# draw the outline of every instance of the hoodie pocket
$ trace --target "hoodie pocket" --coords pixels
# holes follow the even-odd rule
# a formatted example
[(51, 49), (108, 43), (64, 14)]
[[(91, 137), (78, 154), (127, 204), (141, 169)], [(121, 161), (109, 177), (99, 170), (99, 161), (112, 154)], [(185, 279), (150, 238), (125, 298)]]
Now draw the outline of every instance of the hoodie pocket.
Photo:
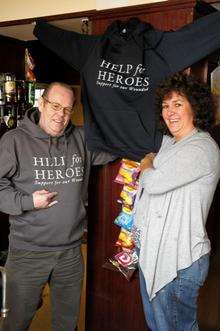
[(64, 247), (72, 244), (80, 239), (83, 233), (83, 229), (86, 216), (85, 206), (84, 205), (82, 199), (79, 198), (73, 199), (70, 193), (70, 198), (63, 201), (62, 199), (55, 205), (50, 208), (46, 209), (37, 210), (36, 217), (30, 221), (27, 225), (25, 229), (25, 238), (24, 240), (30, 244), (36, 245), (42, 247)]
[(117, 148), (123, 148), (127, 150), (139, 150), (143, 149), (143, 152), (152, 151), (154, 150), (154, 130), (153, 123), (143, 123), (138, 113), (131, 110), (127, 111), (119, 110), (114, 111), (107, 109), (104, 111), (96, 111), (97, 122), (102, 123), (103, 132), (105, 132), (106, 141), (110, 146), (114, 146)]

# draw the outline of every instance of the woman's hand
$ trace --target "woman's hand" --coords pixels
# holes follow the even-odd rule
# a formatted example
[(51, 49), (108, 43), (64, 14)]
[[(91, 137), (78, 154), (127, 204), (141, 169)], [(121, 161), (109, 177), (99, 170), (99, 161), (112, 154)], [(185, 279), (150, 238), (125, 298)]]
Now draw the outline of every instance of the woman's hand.
[(153, 161), (156, 155), (155, 153), (149, 153), (147, 154), (146, 154), (144, 158), (141, 160), (140, 165), (141, 172), (142, 172), (147, 169), (152, 168), (153, 168)]

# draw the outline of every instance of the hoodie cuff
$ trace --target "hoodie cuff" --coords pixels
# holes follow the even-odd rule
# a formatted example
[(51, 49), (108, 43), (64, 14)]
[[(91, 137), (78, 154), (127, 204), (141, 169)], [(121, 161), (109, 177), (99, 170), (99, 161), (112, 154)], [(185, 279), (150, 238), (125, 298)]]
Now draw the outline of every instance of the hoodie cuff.
[(33, 196), (31, 195), (24, 195), (23, 197), (22, 195), (21, 202), (21, 206), (23, 211), (32, 210), (34, 209)]

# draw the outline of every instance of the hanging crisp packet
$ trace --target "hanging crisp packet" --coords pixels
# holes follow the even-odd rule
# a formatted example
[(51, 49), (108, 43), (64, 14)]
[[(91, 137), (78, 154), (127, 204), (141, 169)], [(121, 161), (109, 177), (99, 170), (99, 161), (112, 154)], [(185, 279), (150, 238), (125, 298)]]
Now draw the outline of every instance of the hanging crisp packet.
[(122, 203), (125, 205), (127, 205), (132, 206), (134, 202), (135, 197), (137, 192), (137, 189), (131, 186), (125, 185), (124, 185), (122, 190), (120, 194), (120, 198), (122, 199)]
[(111, 258), (109, 260), (113, 266), (119, 270), (126, 278), (129, 281), (137, 268), (138, 264), (138, 257), (137, 253), (135, 249), (132, 250), (128, 251), (122, 251), (116, 254)]
[(123, 204), (122, 207), (122, 211), (129, 214), (133, 214), (132, 213), (133, 206)]
[(122, 159), (121, 165), (117, 177), (116, 175), (115, 182), (116, 182), (120, 184), (128, 184), (128, 185), (136, 187), (136, 181), (140, 171), (140, 163), (138, 163), (138, 162), (126, 159)]
[(132, 229), (133, 221), (133, 215), (132, 213), (128, 213), (124, 211), (122, 211), (115, 220), (114, 223), (119, 226), (124, 228), (125, 229), (129, 231)]
[(117, 241), (116, 242), (116, 246), (122, 247), (123, 248), (130, 249), (134, 248), (134, 244), (133, 237), (132, 233), (123, 228), (122, 227)]

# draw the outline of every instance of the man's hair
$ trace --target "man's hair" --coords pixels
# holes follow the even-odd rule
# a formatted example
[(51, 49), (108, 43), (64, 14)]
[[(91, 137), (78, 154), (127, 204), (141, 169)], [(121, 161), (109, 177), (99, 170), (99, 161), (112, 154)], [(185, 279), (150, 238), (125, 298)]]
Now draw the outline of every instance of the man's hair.
[(48, 97), (48, 95), (51, 90), (54, 86), (60, 86), (72, 92), (74, 98), (75, 96), (75, 92), (74, 88), (67, 84), (62, 82), (53, 82), (49, 84), (45, 89), (42, 95), (42, 97)]
[(194, 126), (199, 129), (207, 131), (214, 125), (215, 120), (215, 116), (216, 106), (209, 86), (206, 84), (197, 80), (192, 75), (188, 75), (181, 73), (179, 73), (172, 76), (167, 79), (157, 88), (156, 93), (156, 108), (159, 119), (159, 124), (164, 133), (169, 133), (167, 128), (162, 118), (162, 104), (165, 98), (169, 97), (173, 92), (175, 92), (182, 96), (186, 98), (190, 104), (194, 115)]

